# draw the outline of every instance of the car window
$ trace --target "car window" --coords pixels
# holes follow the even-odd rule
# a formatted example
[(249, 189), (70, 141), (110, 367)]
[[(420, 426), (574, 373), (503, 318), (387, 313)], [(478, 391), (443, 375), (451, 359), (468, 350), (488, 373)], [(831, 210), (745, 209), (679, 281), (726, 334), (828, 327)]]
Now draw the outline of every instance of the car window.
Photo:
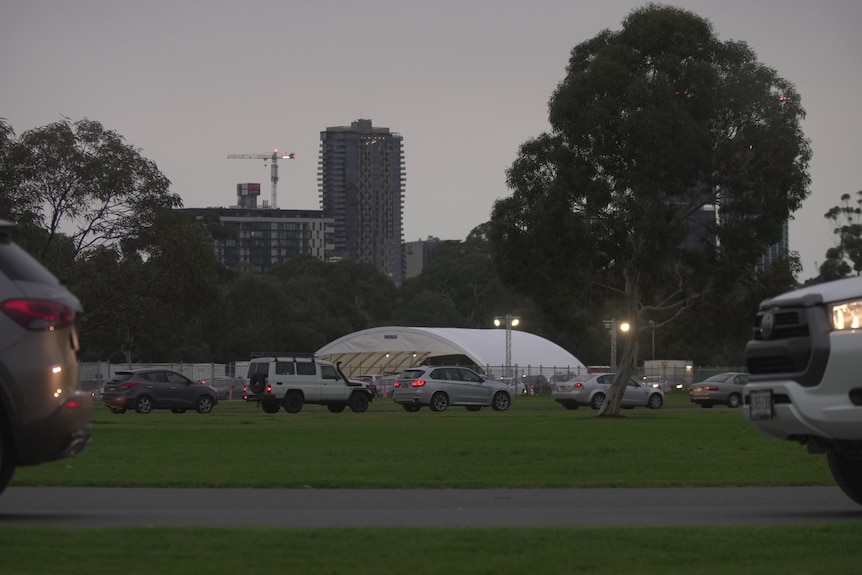
[(275, 364), (275, 375), (295, 375), (295, 366), (293, 362), (283, 361), (277, 361)]
[(250, 379), (256, 374), (260, 374), (264, 376), (268, 376), (269, 366), (269, 362), (264, 361), (262, 362), (254, 362), (249, 365), (248, 378)]
[(308, 361), (301, 361), (296, 363), (296, 375), (316, 375), (316, 364), (312, 362)]
[[(424, 374), (424, 370), (405, 370), (402, 374), (397, 377), (398, 380), (406, 380), (410, 381), (415, 380), (419, 378)], [(434, 377), (433, 372), (432, 372), (431, 376)]]
[(607, 375), (602, 375), (597, 378), (597, 382), (603, 384), (611, 384), (613, 380), (613, 375), (611, 374), (605, 374)]
[(139, 375), (140, 379), (147, 381), (161, 383), (167, 382), (163, 372), (159, 371), (151, 371), (149, 372), (143, 372)]
[(2, 247), (2, 257), (0, 257), (0, 270), (13, 281), (24, 281), (42, 284), (55, 285), (61, 283), (54, 275), (22, 248), (8, 238), (0, 235), (0, 247)]
[(479, 383), (482, 381), (481, 377), (476, 374), (470, 370), (463, 369), (458, 371), (460, 372), (462, 380), (475, 383)]
[(324, 379), (329, 379), (336, 380), (340, 379), (337, 371), (334, 366), (325, 364), (321, 364), (321, 377)]
[(162, 372), (166, 378), (169, 383), (180, 384), (185, 384), (190, 383), (188, 379), (180, 374), (172, 372)]

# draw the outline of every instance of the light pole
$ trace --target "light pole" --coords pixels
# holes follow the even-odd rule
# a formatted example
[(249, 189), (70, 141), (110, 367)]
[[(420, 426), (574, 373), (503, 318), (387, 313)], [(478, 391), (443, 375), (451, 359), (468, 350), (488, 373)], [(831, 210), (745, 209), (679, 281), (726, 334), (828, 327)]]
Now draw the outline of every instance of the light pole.
[(629, 331), (630, 325), (627, 321), (619, 322), (615, 319), (608, 320), (603, 320), (603, 323), (606, 328), (610, 330), (611, 342), (611, 363), (610, 367), (613, 372), (617, 372), (617, 332), (621, 331), (625, 333)]
[(511, 329), (518, 326), (521, 318), (507, 314), (504, 316), (499, 316), (494, 318), (494, 324), (497, 328), (503, 326), (505, 329), (505, 372), (504, 377), (512, 377), (511, 372)]

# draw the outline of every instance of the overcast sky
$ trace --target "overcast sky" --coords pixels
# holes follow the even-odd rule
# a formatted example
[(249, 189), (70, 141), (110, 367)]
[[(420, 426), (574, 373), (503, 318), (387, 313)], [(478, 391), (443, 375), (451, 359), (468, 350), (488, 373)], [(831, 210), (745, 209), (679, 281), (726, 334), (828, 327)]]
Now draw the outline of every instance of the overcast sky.
[[(261, 182), (262, 199), (269, 199), (270, 173), (262, 160), (227, 159), (227, 154), (265, 154), (275, 149), (296, 153), (297, 160), (279, 162), (278, 207), (319, 210), (317, 168), (320, 131), (364, 118), (403, 135), (407, 181), (404, 209), (404, 239), (463, 239), (476, 226), (488, 220), (494, 200), (509, 195), (504, 173), (514, 160), (520, 144), (548, 129), (547, 100), (564, 75), (571, 48), (606, 29), (618, 30), (625, 15), (646, 2), (619, 0), (457, 0), (414, 1), (410, 0), (147, 0), (5, 0), (0, 7), (0, 113), (18, 134), (65, 118), (96, 120), (117, 133), (159, 166), (187, 207), (235, 205), (237, 182)], [(835, 238), (823, 213), (840, 202), (840, 195), (862, 190), (862, 31), (862, 3), (858, 0), (678, 0), (665, 3), (685, 8), (711, 21), (719, 38), (746, 41), (765, 64), (796, 85), (808, 115), (802, 126), (813, 147), (811, 195), (790, 225), (790, 248), (800, 252), (805, 270), (799, 280), (811, 277)]]

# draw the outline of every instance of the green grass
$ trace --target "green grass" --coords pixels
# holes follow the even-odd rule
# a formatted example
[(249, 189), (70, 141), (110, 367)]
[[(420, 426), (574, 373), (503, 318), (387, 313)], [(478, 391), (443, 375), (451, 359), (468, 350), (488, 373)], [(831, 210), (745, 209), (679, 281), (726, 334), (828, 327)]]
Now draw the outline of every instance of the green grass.
[[(243, 402), (224, 402), (210, 415), (164, 413), (115, 415), (97, 406), (92, 446), (78, 457), (17, 471), (12, 486), (58, 485), (73, 486), (332, 487), (491, 487), (833, 485), (823, 457), (809, 456), (801, 446), (767, 438), (746, 423), (740, 410), (691, 408), (686, 394), (669, 394), (663, 410), (626, 410), (622, 419), (600, 419), (593, 410), (566, 411), (546, 397), (521, 399), (506, 413), (451, 408), (446, 413), (406, 413), (388, 400), (377, 400), (365, 414), (333, 414), (318, 406), (306, 406), (301, 413), (268, 415)], [(464, 529), (237, 529), (182, 528), (85, 530), (3, 528), (0, 521), (0, 558), (3, 574), (114, 572), (176, 574), (209, 573), (348, 573), (352, 574), (511, 573), (679, 574), (768, 573), (856, 573), (862, 524), (738, 527)]]

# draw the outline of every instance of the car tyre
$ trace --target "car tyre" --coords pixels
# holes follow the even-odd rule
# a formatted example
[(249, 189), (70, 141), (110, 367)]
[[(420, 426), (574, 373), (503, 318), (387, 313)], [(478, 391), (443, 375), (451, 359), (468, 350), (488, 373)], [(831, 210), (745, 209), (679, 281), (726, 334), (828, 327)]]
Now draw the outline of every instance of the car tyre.
[(862, 504), (862, 452), (846, 452), (829, 449), (826, 454), (830, 471), (839, 488), (851, 499), (858, 504)]
[(202, 395), (197, 399), (196, 406), (196, 411), (201, 414), (208, 414), (212, 412), (214, 405), (213, 400), (210, 396), (206, 395)]
[(301, 411), (303, 404), (303, 397), (299, 391), (289, 391), (285, 396), (283, 400), (283, 406), (286, 412), (291, 413), (297, 413)]
[(354, 392), (350, 397), (348, 403), (352, 412), (357, 413), (362, 413), (367, 411), (370, 401), (368, 395), (363, 392)]
[(730, 408), (738, 408), (741, 404), (741, 397), (737, 394), (731, 394), (727, 400), (727, 406)]
[(184, 408), (171, 408), (171, 412), (177, 414), (182, 414), (186, 412), (186, 409)]
[(405, 411), (413, 413), (413, 412), (417, 412), (420, 410), (421, 406), (413, 404), (402, 404), (402, 406)]
[(332, 413), (339, 413), (343, 412), (346, 406), (344, 403), (336, 403), (332, 404), (327, 404), (327, 409)]
[(448, 407), (449, 403), (449, 399), (445, 392), (437, 391), (432, 395), (429, 406), (431, 410), (437, 412), (441, 412), (445, 411)]
[(597, 393), (591, 398), (590, 402), (591, 408), (595, 410), (600, 410), (605, 400), (605, 395), (602, 393)]
[(153, 404), (152, 400), (149, 396), (143, 395), (136, 400), (135, 405), (135, 411), (140, 414), (146, 414), (150, 413), (153, 409)]
[(655, 393), (649, 396), (647, 405), (649, 409), (658, 409), (662, 407), (663, 403), (663, 398), (661, 394)]
[(261, 406), (264, 412), (269, 414), (273, 414), (278, 412), (281, 406), (276, 400), (265, 400), (261, 402)]
[(510, 407), (511, 403), (511, 399), (508, 393), (504, 391), (497, 391), (493, 397), (492, 404), (492, 409), (496, 411), (506, 411)]
[(250, 378), (249, 387), (253, 393), (258, 394), (263, 393), (265, 389), (266, 383), (266, 378), (262, 374), (256, 373)]
[[(12, 453), (8, 446), (6, 437), (2, 424), (0, 424), (0, 493), (2, 493), (9, 484), (15, 472), (16, 466), (12, 458)], [(11, 444), (11, 438), (7, 441)]]

